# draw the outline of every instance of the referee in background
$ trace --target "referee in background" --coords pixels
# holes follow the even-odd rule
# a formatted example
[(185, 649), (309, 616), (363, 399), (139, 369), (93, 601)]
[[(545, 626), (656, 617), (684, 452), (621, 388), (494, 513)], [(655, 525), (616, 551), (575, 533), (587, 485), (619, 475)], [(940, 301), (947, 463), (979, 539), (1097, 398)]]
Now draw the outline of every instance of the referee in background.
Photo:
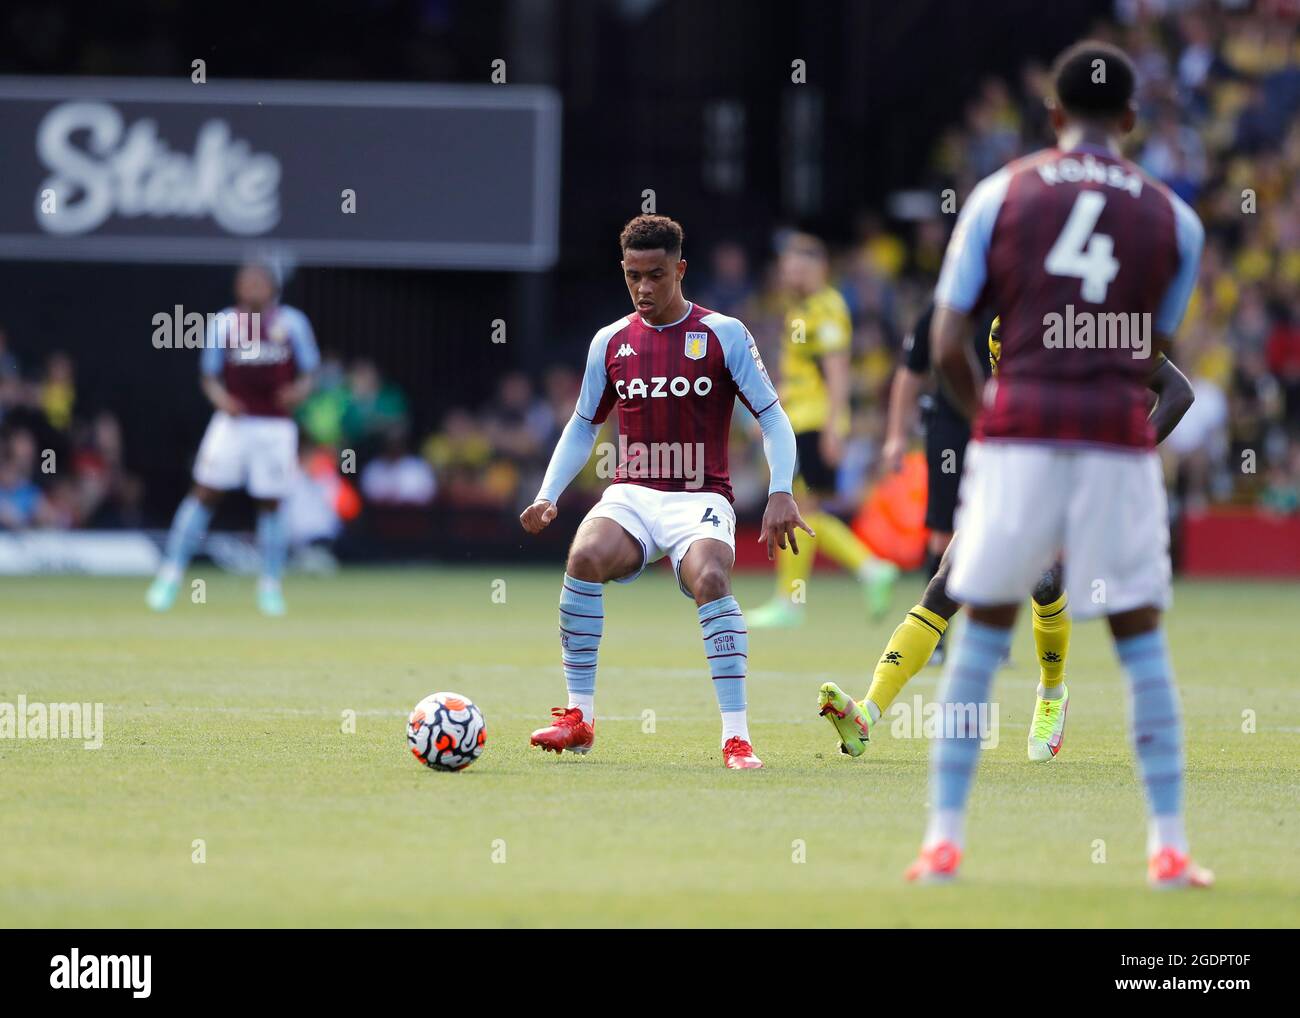
[[(953, 535), (955, 513), (966, 448), (970, 438), (969, 424), (932, 378), (929, 335), (934, 307), (929, 303), (905, 339), (902, 360), (892, 380), (886, 437), (882, 453), (882, 469), (888, 473), (900, 471), (920, 409), (925, 433), (925, 450), (928, 472), (925, 524), (929, 532), (926, 565), (927, 579), (933, 578)], [(976, 361), (989, 373), (988, 337), (992, 316), (973, 335)], [(941, 637), (930, 663), (942, 664), (946, 644)]]

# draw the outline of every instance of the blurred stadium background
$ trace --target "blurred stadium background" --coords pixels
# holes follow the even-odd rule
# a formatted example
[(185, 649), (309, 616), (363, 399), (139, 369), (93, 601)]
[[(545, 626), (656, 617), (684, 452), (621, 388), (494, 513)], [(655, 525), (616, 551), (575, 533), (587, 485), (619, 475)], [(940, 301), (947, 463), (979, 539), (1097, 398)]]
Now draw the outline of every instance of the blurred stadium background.
[[(1041, 99), (1047, 62), (1068, 43), (1089, 32), (1123, 44), (1140, 68), (1141, 124), (1128, 153), (1197, 208), (1209, 231), (1201, 278), (1175, 357), (1197, 386), (1197, 403), (1162, 451), (1172, 495), (1178, 565), (1186, 574), (1300, 574), (1300, 3), (1151, 0), (906, 4), (659, 0), (379, 0), (311, 5), (141, 3), (86, 8), (16, 0), (0, 16), (8, 46), (0, 57), (0, 128), (8, 169), (0, 207), (0, 571), (153, 570), (122, 537), (164, 529), (181, 494), (210, 408), (198, 390), (198, 351), (156, 349), (152, 316), (173, 309), (213, 312), (228, 304), (234, 267), (243, 254), (272, 255), (286, 270), (284, 299), (310, 316), (326, 360), (318, 392), (300, 411), (303, 474), (289, 508), (295, 542), (345, 560), (477, 561), (525, 556), (554, 559), (604, 482), (589, 471), (542, 542), (524, 543), (517, 524), (576, 396), (579, 367), (592, 332), (628, 310), (616, 266), (616, 233), (647, 197), (687, 228), (688, 297), (745, 320), (774, 364), (785, 305), (771, 269), (784, 230), (811, 229), (833, 247), (834, 279), (854, 313), (853, 438), (839, 475), (838, 510), (854, 518), (875, 480), (888, 385), (903, 337), (928, 299), (954, 217), (940, 210), (944, 188), (963, 199), (980, 176), (1048, 141)], [(100, 109), (104, 165), (133, 163), (149, 182), (71, 232), (43, 223), (39, 195), (55, 170), (59, 129), (82, 102)], [(738, 418), (732, 468), (741, 518), (759, 513), (767, 482), (760, 450)], [(223, 506), (217, 529), (247, 530), (247, 503)], [(231, 125), (223, 149), (198, 142), (214, 121)], [(269, 177), (235, 177), (260, 157), (277, 163)], [(238, 569), (240, 543), (207, 549)], [(356, 451), (356, 473), (340, 472), (342, 450)], [(355, 189), (356, 214), (340, 209), (346, 188)], [(260, 201), (275, 214), (239, 218)], [(62, 140), (85, 147), (84, 124)]]

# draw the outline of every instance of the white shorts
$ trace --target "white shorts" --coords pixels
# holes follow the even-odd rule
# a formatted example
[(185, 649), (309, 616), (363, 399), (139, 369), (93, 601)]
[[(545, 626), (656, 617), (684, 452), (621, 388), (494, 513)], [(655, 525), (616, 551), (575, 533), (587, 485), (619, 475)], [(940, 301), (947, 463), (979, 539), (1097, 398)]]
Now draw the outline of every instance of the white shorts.
[(218, 490), (245, 488), (252, 497), (260, 499), (281, 499), (287, 497), (297, 470), (297, 428), (293, 420), (286, 418), (251, 416), (232, 417), (221, 410), (213, 414), (198, 451), (192, 476), (199, 485)]
[(629, 582), (637, 578), (646, 566), (668, 555), (682, 591), (688, 596), (693, 596), (680, 579), (680, 564), (693, 542), (706, 538), (724, 542), (731, 549), (733, 563), (735, 551), (735, 513), (727, 497), (714, 492), (700, 491), (664, 491), (629, 483), (618, 483), (609, 485), (598, 503), (590, 510), (585, 519), (608, 518), (617, 523), (641, 544), (643, 550), (642, 565), (630, 575), (620, 578), (617, 582)]
[(968, 447), (957, 512), (955, 545), (947, 591), (958, 602), (982, 606), (1016, 603), (1028, 596), (1044, 571), (1060, 557), (1064, 563), (1064, 581), (1073, 615), (1082, 619), (1124, 612), (1148, 605), (1168, 607), (1171, 576), (1166, 496), (1157, 455), (1153, 452), (1067, 448), (1019, 442), (972, 442)]

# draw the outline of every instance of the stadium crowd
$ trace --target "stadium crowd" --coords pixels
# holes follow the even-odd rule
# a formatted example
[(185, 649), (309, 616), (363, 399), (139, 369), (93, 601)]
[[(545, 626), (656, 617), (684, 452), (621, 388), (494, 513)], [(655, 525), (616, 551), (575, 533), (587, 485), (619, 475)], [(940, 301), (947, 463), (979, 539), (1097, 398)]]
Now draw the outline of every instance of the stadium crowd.
[(30, 528), (113, 527), (139, 524), (143, 490), (140, 480), (127, 469), (119, 419), (108, 409), (84, 416), (77, 414), (76, 368), (72, 358), (58, 350), (47, 355), (38, 369), (25, 373), (4, 329), (0, 326), (0, 530), (16, 531)]

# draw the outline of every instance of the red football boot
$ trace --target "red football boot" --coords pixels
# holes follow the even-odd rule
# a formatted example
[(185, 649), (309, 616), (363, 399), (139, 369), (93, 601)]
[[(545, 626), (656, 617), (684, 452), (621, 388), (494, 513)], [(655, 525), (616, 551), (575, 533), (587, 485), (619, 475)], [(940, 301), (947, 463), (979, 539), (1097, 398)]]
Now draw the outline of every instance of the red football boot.
[(560, 754), (566, 749), (577, 754), (585, 754), (594, 747), (594, 734), (593, 725), (584, 720), (582, 710), (577, 707), (564, 708), (554, 707), (551, 712), (555, 720), (552, 725), (533, 731), (529, 744)]
[(727, 740), (723, 747), (724, 766), (728, 769), (758, 769), (763, 767), (762, 761), (755, 755), (751, 744), (737, 735)]
[(1154, 889), (1185, 888), (1208, 888), (1214, 884), (1214, 873), (1196, 864), (1185, 854), (1172, 847), (1165, 847), (1149, 857), (1148, 882)]
[(923, 849), (917, 859), (905, 872), (905, 879), (910, 882), (921, 883), (938, 883), (950, 881), (956, 877), (962, 853), (956, 844), (950, 841), (944, 840)]

